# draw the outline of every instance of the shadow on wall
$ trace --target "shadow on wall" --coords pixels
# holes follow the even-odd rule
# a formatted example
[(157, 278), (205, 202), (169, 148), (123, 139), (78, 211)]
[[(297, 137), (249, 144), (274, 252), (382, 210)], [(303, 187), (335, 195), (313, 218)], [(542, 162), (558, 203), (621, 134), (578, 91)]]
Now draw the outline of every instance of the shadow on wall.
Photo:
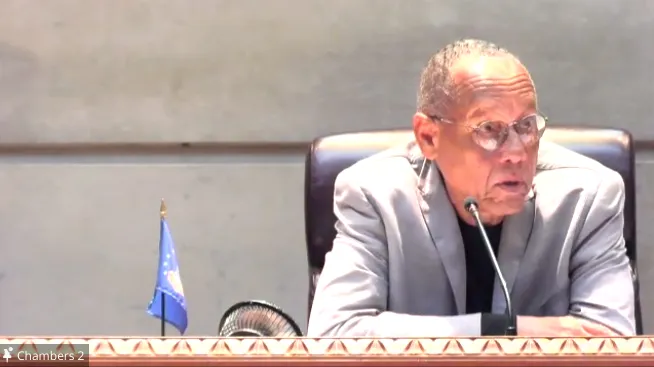
[(338, 52), (332, 54), (328, 50), (316, 57), (316, 73), (323, 73), (320, 89), (314, 93), (317, 113), (330, 116), (323, 121), (337, 121), (338, 132), (326, 125), (317, 128), (321, 134), (356, 131), (365, 126), (384, 128), (407, 128), (415, 108), (415, 100), (421, 70), (432, 54), (448, 43), (461, 38), (481, 38), (497, 44), (516, 54), (530, 70), (538, 88), (540, 104), (552, 119), (551, 124), (572, 123), (605, 126), (612, 126), (625, 119), (625, 110), (635, 121), (651, 114), (652, 104), (647, 102), (651, 86), (648, 79), (643, 77), (654, 54), (636, 34), (647, 34), (652, 28), (651, 12), (646, 12), (650, 2), (623, 3), (606, 1), (592, 3), (588, 1), (558, 2), (501, 3), (472, 1), (460, 1), (455, 4), (416, 2), (417, 11), (405, 17), (396, 16), (397, 24), (383, 23), (365, 30), (346, 26), (351, 33), (335, 34), (333, 42), (338, 42)]
[(319, 87), (310, 97), (315, 100), (318, 117), (326, 121), (350, 121), (364, 117), (367, 121), (363, 123), (352, 122), (353, 128), (340, 131), (335, 131), (328, 126), (318, 127), (322, 135), (358, 131), (361, 126), (369, 125), (371, 129), (410, 128), (412, 116), (415, 112), (417, 95), (421, 73), (432, 55), (448, 43), (464, 38), (475, 38), (484, 39), (506, 47), (519, 54), (501, 41), (505, 38), (498, 31), (477, 29), (468, 25), (451, 25), (444, 27), (433, 25), (410, 25), (400, 31), (382, 34), (372, 33), (365, 34), (365, 38), (350, 38), (348, 42), (349, 47), (340, 49), (338, 53), (326, 53), (316, 60), (314, 72), (320, 73), (322, 82)]
[[(5, 137), (9, 135), (13, 137), (17, 136), (14, 131), (22, 132), (22, 136), (18, 135), (22, 141), (33, 141), (38, 140), (38, 133), (29, 128), (34, 117), (34, 110), (37, 104), (39, 65), (36, 56), (26, 50), (4, 43), (0, 43), (0, 125), (4, 132), (11, 131), (11, 134), (0, 134), (0, 143), (8, 142)], [(14, 140), (10, 143), (21, 143)]]

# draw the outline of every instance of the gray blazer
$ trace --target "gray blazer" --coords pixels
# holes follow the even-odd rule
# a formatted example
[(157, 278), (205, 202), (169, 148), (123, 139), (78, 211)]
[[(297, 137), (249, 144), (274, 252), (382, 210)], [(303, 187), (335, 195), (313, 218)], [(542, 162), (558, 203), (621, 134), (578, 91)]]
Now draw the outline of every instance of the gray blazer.
[[(466, 314), (466, 275), (464, 250), (455, 212), (446, 194), (435, 164), (424, 159), (415, 143), (389, 150), (363, 160), (343, 171), (336, 179), (334, 201), (337, 235), (318, 282), (307, 333), (313, 337), (416, 337), (480, 336), (480, 314)], [(537, 170), (532, 191), (521, 212), (505, 219), (498, 256), (512, 299), (514, 310), (518, 315), (547, 316), (573, 315), (598, 322), (624, 335), (635, 335), (633, 283), (623, 235), (624, 184), (620, 175), (595, 161), (551, 143), (542, 141), (540, 146)], [(506, 305), (496, 278), (492, 306), (493, 313), (503, 313)]]

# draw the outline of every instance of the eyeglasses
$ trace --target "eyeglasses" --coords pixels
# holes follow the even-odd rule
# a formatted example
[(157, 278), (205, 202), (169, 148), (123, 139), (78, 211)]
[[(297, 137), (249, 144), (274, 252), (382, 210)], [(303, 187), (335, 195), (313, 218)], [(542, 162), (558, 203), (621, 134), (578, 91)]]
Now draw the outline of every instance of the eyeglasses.
[[(543, 135), (548, 118), (540, 114), (532, 114), (512, 123), (508, 124), (500, 121), (487, 121), (482, 123), (475, 127), (467, 126), (472, 132), (471, 137), (474, 143), (483, 149), (490, 152), (498, 150), (507, 140), (512, 129), (516, 132), (523, 145), (527, 147), (531, 146), (538, 142)], [(435, 116), (427, 116), (432, 120), (454, 125), (454, 122)]]

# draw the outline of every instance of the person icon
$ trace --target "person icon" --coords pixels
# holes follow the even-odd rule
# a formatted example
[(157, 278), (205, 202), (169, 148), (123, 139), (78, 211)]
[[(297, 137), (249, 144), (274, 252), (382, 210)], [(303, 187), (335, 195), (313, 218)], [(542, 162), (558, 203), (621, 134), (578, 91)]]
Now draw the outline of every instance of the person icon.
[(12, 358), (11, 352), (13, 351), (13, 347), (9, 347), (9, 348), (4, 349), (3, 357), (1, 358), (5, 359), (5, 360), (7, 363), (9, 359)]

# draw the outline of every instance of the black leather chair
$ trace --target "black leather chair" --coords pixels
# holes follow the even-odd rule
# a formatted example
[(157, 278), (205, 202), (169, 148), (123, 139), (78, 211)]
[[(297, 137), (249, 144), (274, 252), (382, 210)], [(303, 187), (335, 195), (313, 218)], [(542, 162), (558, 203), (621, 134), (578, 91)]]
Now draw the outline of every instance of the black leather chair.
[[(312, 305), (316, 282), (323, 267), (326, 253), (330, 251), (335, 234), (335, 217), (333, 211), (333, 195), (335, 178), (344, 169), (360, 160), (397, 144), (409, 141), (414, 136), (411, 130), (392, 130), (341, 134), (316, 139), (312, 144), (306, 159), (305, 176), (305, 213), (306, 239), (309, 267), (310, 285), (308, 301), (310, 310)], [(642, 323), (636, 262), (637, 257), (635, 207), (635, 181), (634, 152), (631, 134), (623, 130), (585, 127), (551, 127), (546, 130), (544, 139), (550, 140), (598, 161), (622, 175), (626, 189), (624, 237), (626, 241), (627, 251), (634, 270), (634, 280), (636, 299), (636, 317), (638, 334), (642, 334)]]

